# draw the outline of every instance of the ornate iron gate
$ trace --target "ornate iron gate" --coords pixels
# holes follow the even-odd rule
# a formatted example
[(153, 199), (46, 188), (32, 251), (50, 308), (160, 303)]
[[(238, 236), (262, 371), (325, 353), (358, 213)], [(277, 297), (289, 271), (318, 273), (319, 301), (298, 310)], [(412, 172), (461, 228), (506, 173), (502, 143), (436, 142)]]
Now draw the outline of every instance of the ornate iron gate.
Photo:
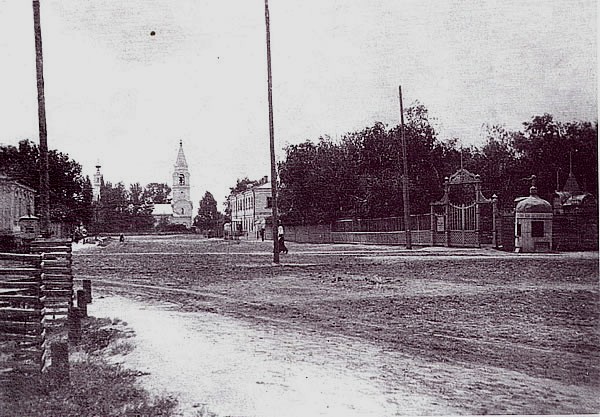
[[(482, 206), (491, 204), (495, 207), (496, 200), (494, 195), (493, 199), (488, 199), (481, 193), (481, 180), (479, 176), (461, 168), (449, 178), (445, 177), (444, 188), (444, 195), (441, 200), (431, 204), (431, 215), (437, 217), (439, 225), (437, 228), (438, 236), (437, 242), (442, 239), (444, 246), (480, 247), (484, 236), (482, 229), (481, 212)], [(482, 222), (487, 225), (492, 224), (493, 230), (488, 231), (495, 235), (495, 223), (492, 218), (492, 222)], [(440, 236), (443, 232), (443, 238), (439, 239)], [(443, 219), (443, 223), (439, 220)]]

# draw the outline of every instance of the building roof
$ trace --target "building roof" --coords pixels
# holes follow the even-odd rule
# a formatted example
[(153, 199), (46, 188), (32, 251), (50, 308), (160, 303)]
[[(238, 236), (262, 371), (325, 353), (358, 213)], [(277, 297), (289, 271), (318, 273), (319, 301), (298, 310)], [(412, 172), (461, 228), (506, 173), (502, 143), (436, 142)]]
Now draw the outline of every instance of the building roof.
[(21, 188), (26, 189), (32, 192), (37, 192), (37, 190), (24, 184), (19, 181), (0, 173), (0, 181), (11, 183), (15, 184)]
[(583, 204), (586, 199), (592, 202), (593, 203), (594, 202), (594, 198), (592, 194), (588, 193), (582, 193), (584, 194), (579, 194), (571, 196), (563, 203), (563, 205), (568, 206), (579, 206), (583, 205)]
[(267, 183), (264, 183), (254, 187), (254, 188), (261, 189), (271, 189), (271, 183), (269, 182), (265, 182)]
[(574, 194), (578, 194), (582, 191), (581, 190), (577, 181), (573, 173), (571, 172), (570, 172), (569, 176), (563, 188), (563, 191), (568, 192), (573, 195)]
[(244, 195), (244, 194), (253, 190), (271, 190), (271, 184), (268, 180), (268, 176), (266, 176), (259, 180), (257, 184), (251, 185), (253, 184), (248, 184), (247, 188), (244, 190), (239, 191), (230, 193), (230, 195), (226, 198), (231, 199), (238, 197), (236, 196)]
[(183, 167), (187, 168), (188, 166), (183, 150), (182, 143), (182, 141), (180, 141), (180, 145), (177, 157), (175, 164), (175, 167)]
[(515, 211), (518, 213), (552, 213), (553, 211), (551, 204), (547, 201), (539, 197), (537, 193), (537, 189), (534, 185), (530, 189), (530, 196), (526, 197), (520, 197), (514, 201), (518, 201)]
[(152, 215), (172, 215), (173, 213), (172, 205), (170, 204), (154, 204), (153, 208)]

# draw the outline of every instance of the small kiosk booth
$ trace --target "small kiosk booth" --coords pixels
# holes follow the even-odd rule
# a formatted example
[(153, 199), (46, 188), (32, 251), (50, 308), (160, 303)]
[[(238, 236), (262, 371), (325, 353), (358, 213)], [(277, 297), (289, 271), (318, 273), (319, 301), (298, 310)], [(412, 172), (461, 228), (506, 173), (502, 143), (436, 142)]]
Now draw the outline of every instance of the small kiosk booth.
[(20, 236), (22, 240), (29, 241), (34, 240), (40, 236), (40, 225), (39, 218), (33, 215), (28, 215), (20, 217), (18, 222), (20, 229)]
[(547, 201), (538, 196), (537, 188), (534, 184), (530, 189), (530, 196), (518, 198), (515, 213), (515, 252), (547, 252), (551, 251), (552, 245), (552, 222), (553, 212), (552, 205)]

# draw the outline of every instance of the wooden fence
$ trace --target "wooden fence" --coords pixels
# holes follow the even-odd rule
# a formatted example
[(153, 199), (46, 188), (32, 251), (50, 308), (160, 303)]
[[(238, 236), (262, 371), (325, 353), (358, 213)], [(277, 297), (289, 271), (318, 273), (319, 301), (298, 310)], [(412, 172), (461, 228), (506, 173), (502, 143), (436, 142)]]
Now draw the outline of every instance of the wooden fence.
[(36, 373), (43, 379), (48, 378), (59, 384), (68, 378), (68, 319), (72, 316), (73, 284), (71, 257), (71, 242), (46, 239), (33, 241), (31, 245), (31, 254), (14, 254), (0, 253), (0, 343), (5, 344), (7, 353), (0, 359), (0, 375), (10, 375), (11, 371), (17, 370), (21, 372)]
[(45, 336), (43, 329), (43, 308), (41, 296), (41, 255), (11, 254), (0, 254), (0, 342), (9, 344), (12, 349), (5, 349), (5, 352), (10, 352), (2, 363), (0, 374), (16, 369), (27, 372), (40, 372)]

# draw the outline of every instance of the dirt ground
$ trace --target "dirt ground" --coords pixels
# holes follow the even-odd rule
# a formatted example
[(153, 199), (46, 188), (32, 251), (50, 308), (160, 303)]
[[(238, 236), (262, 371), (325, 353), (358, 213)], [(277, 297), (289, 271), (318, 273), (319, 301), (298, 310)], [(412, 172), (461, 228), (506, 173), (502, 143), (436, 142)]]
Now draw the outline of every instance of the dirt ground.
[(149, 384), (180, 396), (183, 415), (196, 415), (203, 406), (220, 415), (337, 415), (478, 414), (576, 414), (600, 412), (600, 309), (597, 253), (517, 255), (486, 249), (460, 249), (424, 248), (411, 251), (391, 247), (289, 244), (290, 253), (282, 256), (281, 266), (272, 266), (271, 242), (206, 240), (193, 236), (129, 237), (126, 242), (78, 250), (74, 256), (75, 279), (91, 278), (96, 294), (105, 296), (89, 307), (101, 314), (116, 316), (130, 322), (138, 334), (138, 348), (124, 360), (151, 373), (143, 378)]

